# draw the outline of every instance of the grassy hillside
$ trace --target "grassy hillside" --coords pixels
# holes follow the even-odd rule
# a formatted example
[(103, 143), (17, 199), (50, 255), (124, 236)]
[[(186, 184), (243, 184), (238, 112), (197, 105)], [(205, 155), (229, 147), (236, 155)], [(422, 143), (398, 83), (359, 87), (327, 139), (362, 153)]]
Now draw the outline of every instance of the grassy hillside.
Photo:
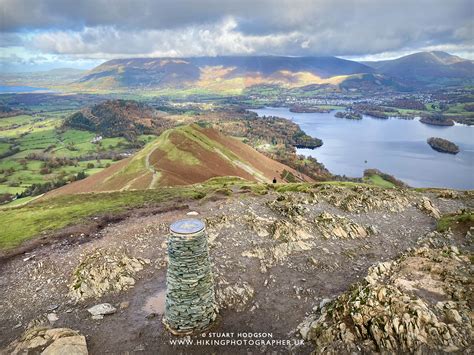
[(165, 131), (160, 136), (131, 158), (124, 160), (97, 174), (50, 192), (46, 197), (69, 194), (99, 191), (107, 191), (149, 189), (161, 186), (168, 186), (185, 185), (202, 182), (214, 177), (223, 176), (237, 176), (250, 181), (270, 182), (274, 177), (279, 181), (286, 181), (282, 172), (287, 171), (292, 174), (286, 174), (296, 181), (306, 181), (310, 179), (292, 169), (265, 156), (239, 140), (225, 136), (213, 129), (200, 127), (196, 124), (179, 127)]
[(116, 214), (137, 208), (159, 206), (165, 203), (176, 203), (180, 201), (209, 198), (217, 194), (230, 195), (234, 191), (250, 192), (259, 195), (265, 194), (271, 190), (282, 192), (307, 192), (313, 187), (321, 184), (333, 186), (341, 186), (352, 187), (365, 185), (348, 182), (297, 183), (265, 184), (250, 182), (237, 177), (219, 177), (211, 179), (199, 184), (171, 187), (163, 187), (151, 190), (121, 191), (105, 193), (93, 193), (59, 196), (47, 199), (37, 199), (30, 202), (26, 205), (0, 208), (0, 225), (2, 225), (2, 232), (0, 236), (0, 250), (6, 250), (17, 247), (24, 242), (45, 233), (52, 233), (62, 228), (80, 223), (89, 223), (94, 222), (93, 216), (98, 216)]
[(249, 184), (243, 180), (232, 178), (211, 180), (201, 185), (159, 189), (146, 191), (130, 191), (96, 194), (81, 194), (69, 196), (59, 196), (55, 198), (33, 201), (25, 206), (4, 208), (0, 209), (0, 223), (3, 227), (0, 236), (0, 249), (6, 249), (14, 247), (31, 238), (45, 231), (53, 231), (75, 223), (83, 222), (90, 216), (108, 213), (117, 213), (128, 209), (142, 207), (157, 204), (175, 199), (199, 199), (223, 189), (229, 184), (238, 185)]

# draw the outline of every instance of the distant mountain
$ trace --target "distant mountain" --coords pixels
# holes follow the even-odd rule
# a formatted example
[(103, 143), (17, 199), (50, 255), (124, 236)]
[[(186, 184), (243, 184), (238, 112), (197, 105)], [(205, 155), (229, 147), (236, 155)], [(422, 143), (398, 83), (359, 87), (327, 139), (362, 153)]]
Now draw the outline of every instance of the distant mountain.
[(409, 85), (432, 85), (472, 83), (474, 80), (474, 62), (471, 60), (464, 59), (445, 52), (437, 51), (431, 52), (422, 52), (416, 53), (392, 60), (377, 61), (371, 62), (361, 62), (372, 67), (381, 73), (401, 80)]
[(90, 107), (85, 108), (67, 117), (64, 123), (64, 127), (91, 131), (106, 137), (115, 137), (122, 136), (130, 140), (134, 140), (137, 135), (146, 134), (159, 134), (174, 125), (164, 117), (162, 113), (145, 104), (130, 100), (110, 100)]
[(125, 88), (148, 89), (148, 88), (199, 89), (215, 92), (239, 92), (251, 86), (272, 84), (287, 87), (300, 87), (313, 84), (326, 85), (337, 85), (350, 76), (362, 73), (374, 73), (374, 69), (363, 64), (334, 57), (291, 57), (269, 56), (220, 56), (216, 57), (170, 58), (151, 58), (117, 59), (106, 62), (90, 71), (79, 80), (80, 86), (84, 88), (106, 88), (110, 89)]
[(129, 89), (152, 90), (190, 90), (193, 94), (201, 92), (239, 94), (250, 88), (274, 86), (291, 89), (296, 88), (320, 89), (331, 91), (403, 91), (431, 85), (454, 85), (472, 83), (474, 76), (474, 62), (443, 52), (422, 52), (392, 60), (359, 63), (334, 57), (293, 57), (271, 56), (228, 56), (181, 58), (143, 58), (117, 59), (106, 62), (83, 75), (77, 82), (78, 89), (88, 90), (125, 90)]
[(275, 177), (280, 181), (290, 176), (298, 181), (312, 181), (311, 179), (287, 166), (269, 158), (237, 139), (226, 136), (211, 128), (204, 128), (195, 124), (170, 129), (164, 132), (155, 140), (132, 157), (123, 160), (102, 171), (87, 178), (49, 192), (46, 197), (68, 194), (90, 192), (147, 189), (167, 186), (184, 185), (203, 182), (211, 178), (225, 176), (237, 176), (250, 181), (269, 182)]

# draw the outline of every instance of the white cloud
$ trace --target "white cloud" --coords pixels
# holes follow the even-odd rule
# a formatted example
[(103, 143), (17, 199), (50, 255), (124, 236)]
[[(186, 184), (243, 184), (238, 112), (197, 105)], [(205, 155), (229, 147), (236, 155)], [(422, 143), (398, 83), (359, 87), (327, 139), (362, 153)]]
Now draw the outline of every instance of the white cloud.
[(40, 32), (29, 36), (25, 41), (31, 48), (46, 53), (52, 53), (60, 55), (85, 56), (92, 58), (111, 58), (137, 56), (180, 56), (227, 55), (263, 53), (269, 54), (292, 45), (298, 44), (302, 48), (303, 35), (294, 32), (272, 35), (246, 35), (237, 31), (237, 22), (233, 17), (229, 17), (217, 23), (208, 25), (190, 26), (181, 29), (167, 30), (141, 30), (129, 31), (119, 30), (113, 27), (88, 27), (79, 32), (71, 31), (56, 31)]

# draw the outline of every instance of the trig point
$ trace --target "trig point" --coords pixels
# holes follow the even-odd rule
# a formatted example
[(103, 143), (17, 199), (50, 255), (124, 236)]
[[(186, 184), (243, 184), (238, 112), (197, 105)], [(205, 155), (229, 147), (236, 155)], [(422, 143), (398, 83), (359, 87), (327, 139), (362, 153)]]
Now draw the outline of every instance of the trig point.
[(207, 242), (207, 236), (204, 223), (197, 219), (187, 219), (178, 221), (170, 225), (170, 235), (168, 239), (168, 260), (166, 301), (165, 314), (163, 320), (164, 324), (170, 332), (176, 335), (183, 335), (202, 332), (208, 328), (215, 321), (218, 311), (216, 303), (214, 286)]

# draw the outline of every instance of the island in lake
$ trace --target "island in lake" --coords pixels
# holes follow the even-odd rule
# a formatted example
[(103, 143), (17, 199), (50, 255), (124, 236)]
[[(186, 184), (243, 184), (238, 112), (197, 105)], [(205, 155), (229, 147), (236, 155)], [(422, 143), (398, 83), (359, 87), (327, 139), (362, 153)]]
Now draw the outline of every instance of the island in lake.
[(335, 114), (335, 117), (340, 118), (350, 119), (355, 120), (360, 120), (362, 119), (362, 115), (359, 113), (350, 111), (346, 111), (344, 112), (340, 111)]
[(460, 151), (458, 146), (454, 143), (450, 141), (440, 138), (436, 137), (432, 137), (427, 140), (427, 142), (431, 147), (433, 149), (440, 152), (452, 154), (456, 154)]

